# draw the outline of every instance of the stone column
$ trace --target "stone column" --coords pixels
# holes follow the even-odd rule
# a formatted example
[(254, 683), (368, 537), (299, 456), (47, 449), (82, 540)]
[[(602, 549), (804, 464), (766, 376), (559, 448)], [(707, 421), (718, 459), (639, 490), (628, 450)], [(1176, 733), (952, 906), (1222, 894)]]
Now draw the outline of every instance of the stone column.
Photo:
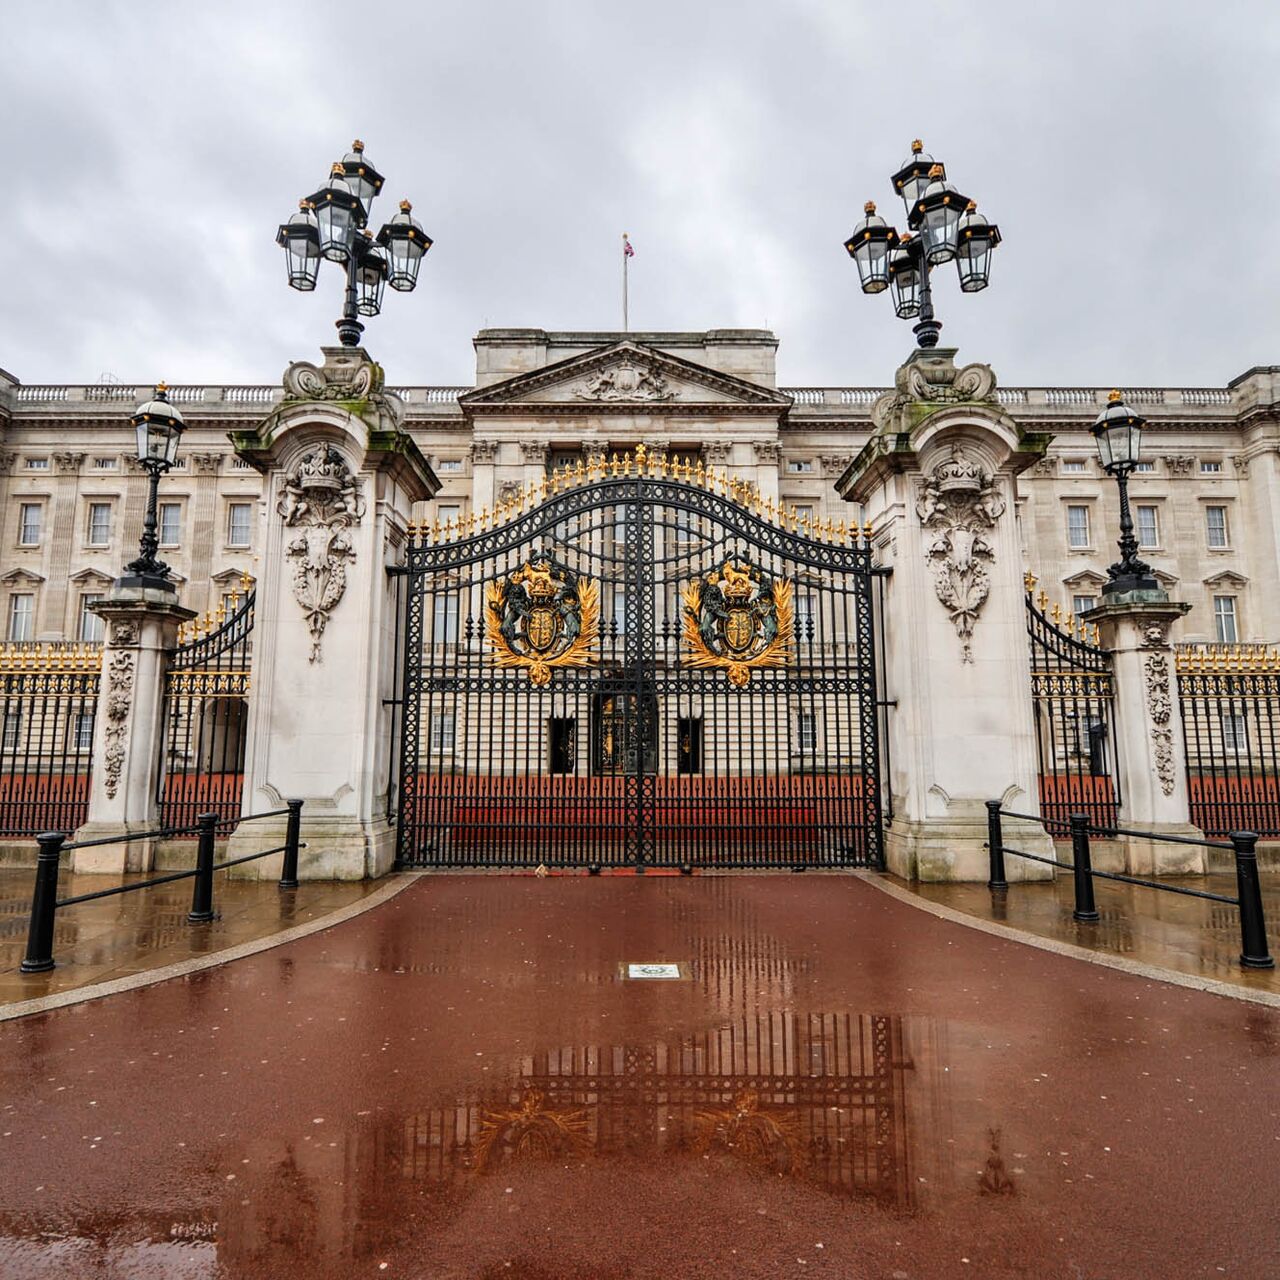
[[(75, 834), (75, 839), (84, 840), (156, 829), (160, 823), (157, 790), (163, 751), (164, 680), (167, 651), (174, 646), (179, 625), (195, 616), (195, 612), (178, 604), (175, 592), (117, 584), (104, 600), (88, 606), (105, 620), (102, 671), (94, 733), (92, 774), (87, 820)], [(151, 870), (154, 864), (155, 842), (146, 839), (73, 851), (74, 871), (113, 873)]]
[[(232, 433), (237, 451), (264, 473), (265, 528), (257, 585), (252, 679), (242, 812), (246, 815), (280, 808), (287, 799), (303, 799), (300, 878), (357, 879), (385, 874), (394, 860), (394, 826), (387, 816), (391, 717), (386, 701), (394, 697), (395, 595), (386, 569), (402, 560), (412, 504), (433, 497), (440, 484), (410, 436), (402, 430), (403, 404), (383, 389), (383, 372), (360, 348), (324, 348), (324, 366), (296, 362), (284, 374), (285, 397), (254, 432)], [(230, 841), (230, 856), (283, 843), (285, 818), (241, 824)], [(277, 858), (243, 864), (245, 874), (268, 879), (278, 874)]]
[[(888, 714), (893, 818), (885, 836), (889, 869), (909, 879), (986, 881), (988, 874), (985, 801), (998, 798), (1015, 811), (1038, 814), (1038, 782), (1021, 556), (1015, 520), (1016, 476), (1045, 450), (1047, 438), (1027, 435), (998, 405), (992, 371), (982, 364), (955, 369), (952, 350), (916, 351), (897, 374), (896, 386), (872, 408), (876, 431), (838, 483), (842, 498), (865, 505), (880, 563), (890, 567), (883, 620), (887, 668), (882, 674), (884, 697), (894, 702)], [(1005, 821), (1006, 844), (1043, 857), (1052, 856), (1052, 842), (1039, 822)], [(1007, 878), (1041, 878), (1052, 874), (1047, 866), (1008, 855)]]
[[(1114, 683), (1116, 780), (1119, 793), (1119, 826), (1163, 834), (1203, 838), (1203, 832), (1190, 824), (1185, 754), (1170, 628), (1191, 606), (1169, 601), (1163, 590), (1131, 593), (1144, 599), (1109, 598), (1104, 592), (1102, 604), (1082, 616), (1098, 627), (1102, 645), (1111, 651)], [(1114, 842), (1123, 857), (1123, 870), (1136, 875), (1201, 873), (1207, 869), (1207, 849), (1128, 836)]]

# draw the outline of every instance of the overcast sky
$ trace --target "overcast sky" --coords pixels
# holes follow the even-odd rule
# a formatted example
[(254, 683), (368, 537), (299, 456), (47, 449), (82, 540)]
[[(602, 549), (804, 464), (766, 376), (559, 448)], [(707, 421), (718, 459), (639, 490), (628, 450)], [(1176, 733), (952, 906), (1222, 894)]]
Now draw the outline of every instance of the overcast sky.
[(1, 7), (0, 118), (5, 127), (0, 364), (26, 383), (126, 380), (275, 382), (290, 359), (314, 358), (340, 311), (340, 270), (327, 265), (315, 294), (290, 291), (274, 231), (358, 134), (388, 183), (373, 215), (378, 226), (406, 193), (434, 243), (414, 294), (392, 294), (364, 338), (393, 383), (470, 383), (473, 334), (483, 326), (619, 329), (621, 232), (632, 235), (631, 328), (769, 327), (778, 333), (783, 384), (884, 384), (911, 347), (910, 324), (894, 319), (888, 296), (863, 297), (842, 246), (868, 196), (899, 226), (903, 220), (888, 181), (917, 135), (1004, 233), (987, 292), (963, 297), (946, 267), (935, 293), (945, 341), (994, 366), (1003, 384), (1220, 384), (1252, 365), (1280, 362), (1280, 6), (1274, 1), (964, 0), (896, 6), (852, 0), (535, 3), (357, 3), (11, 0)]

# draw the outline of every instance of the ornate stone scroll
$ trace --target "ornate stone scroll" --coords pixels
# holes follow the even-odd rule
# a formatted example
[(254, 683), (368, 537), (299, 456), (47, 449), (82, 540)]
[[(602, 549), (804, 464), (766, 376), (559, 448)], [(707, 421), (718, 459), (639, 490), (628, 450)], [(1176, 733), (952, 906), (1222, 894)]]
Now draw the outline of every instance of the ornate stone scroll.
[(775, 579), (751, 563), (730, 558), (722, 566), (686, 586), (683, 592), (684, 610), (684, 639), (690, 651), (688, 665), (695, 668), (718, 667), (725, 670), (729, 683), (740, 690), (749, 683), (753, 669), (783, 666), (789, 657), (794, 617), (792, 583), (786, 579)]
[(1151, 724), (1150, 736), (1157, 777), (1164, 795), (1172, 795), (1176, 785), (1172, 733), (1169, 724), (1172, 706), (1167, 652), (1169, 628), (1169, 622), (1152, 622), (1142, 626), (1142, 647), (1150, 651), (1144, 655), (1143, 664), (1147, 709)]
[(486, 590), (486, 630), (498, 667), (525, 669), (532, 684), (541, 688), (550, 682), (554, 668), (592, 666), (591, 647), (599, 633), (599, 584), (580, 577), (550, 556), (540, 553), (502, 580), (490, 583)]
[(994, 560), (994, 550), (986, 536), (1006, 509), (1004, 500), (998, 492), (993, 478), (957, 446), (949, 459), (939, 464), (921, 485), (916, 511), (927, 534), (925, 554), (933, 576), (936, 595), (947, 611), (963, 644), (963, 661), (971, 664), (973, 628), (990, 592), (989, 566)]
[(114, 799), (117, 793), (125, 760), (129, 718), (134, 689), (134, 653), (127, 651), (117, 651), (110, 654), (106, 665), (107, 687), (104, 739), (105, 790), (108, 797)]
[(329, 444), (304, 453), (286, 480), (276, 508), (287, 527), (297, 529), (299, 534), (286, 544), (286, 556), (293, 564), (293, 594), (302, 608), (312, 639), (309, 661), (319, 661), (321, 640), (331, 612), (345, 593), (346, 577), (345, 564), (356, 556), (346, 531), (360, 523), (365, 507), (357, 482), (339, 451)]

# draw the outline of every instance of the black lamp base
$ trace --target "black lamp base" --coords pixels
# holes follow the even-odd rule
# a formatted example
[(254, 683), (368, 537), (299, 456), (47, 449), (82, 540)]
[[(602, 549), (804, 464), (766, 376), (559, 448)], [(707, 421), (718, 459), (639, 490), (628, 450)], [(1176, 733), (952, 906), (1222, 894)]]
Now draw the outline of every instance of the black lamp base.
[(127, 572), (116, 580), (114, 584), (114, 588), (150, 590), (166, 592), (176, 597), (177, 591), (176, 584), (168, 577), (153, 573), (131, 573)]

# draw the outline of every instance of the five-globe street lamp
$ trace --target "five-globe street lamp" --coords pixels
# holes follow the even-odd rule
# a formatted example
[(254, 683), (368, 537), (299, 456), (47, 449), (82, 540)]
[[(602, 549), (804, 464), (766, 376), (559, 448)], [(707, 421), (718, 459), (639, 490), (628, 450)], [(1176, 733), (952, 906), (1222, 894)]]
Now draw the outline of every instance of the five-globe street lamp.
[(384, 186), (384, 178), (365, 157), (363, 143), (357, 139), (343, 161), (333, 164), (327, 184), (301, 201), (298, 212), (278, 229), (276, 239), (286, 252), (288, 284), (299, 291), (312, 291), (316, 287), (321, 259), (334, 262), (346, 268), (346, 285), (342, 318), (336, 324), (342, 346), (357, 346), (363, 329), (358, 317), (379, 315), (386, 283), (401, 293), (414, 290), (422, 258), (433, 243), (413, 217), (410, 201), (402, 201), (397, 214), (374, 236), (366, 229), (373, 200)]
[(166, 385), (162, 381), (155, 388), (153, 397), (138, 407), (130, 420), (136, 432), (136, 458), (149, 476), (149, 490), (139, 556), (126, 565), (122, 585), (170, 591), (174, 589), (167, 565), (158, 559), (157, 506), (159, 478), (173, 467), (176, 461), (178, 445), (185, 423), (179, 410), (169, 402)]
[(1104, 595), (1116, 596), (1127, 592), (1157, 590), (1159, 585), (1152, 572), (1151, 566), (1138, 557), (1138, 542), (1135, 535), (1128, 494), (1128, 477), (1140, 461), (1141, 433), (1146, 421), (1126, 405), (1119, 390), (1114, 390), (1109, 394), (1107, 406), (1098, 416), (1091, 430), (1097, 444), (1101, 464), (1106, 472), (1117, 480), (1120, 500), (1120, 560), (1109, 567)]
[(924, 151), (921, 140), (913, 141), (911, 155), (891, 180), (904, 201), (910, 233), (901, 235), (876, 213), (874, 201), (865, 205), (865, 217), (844, 245), (858, 267), (862, 291), (872, 295), (890, 289), (897, 317), (919, 320), (913, 328), (919, 348), (930, 349), (937, 345), (942, 324), (935, 319), (930, 278), (931, 269), (955, 260), (962, 292), (976, 292), (988, 287), (991, 253), (1001, 240), (998, 228), (977, 212), (975, 203), (946, 181), (945, 167)]

